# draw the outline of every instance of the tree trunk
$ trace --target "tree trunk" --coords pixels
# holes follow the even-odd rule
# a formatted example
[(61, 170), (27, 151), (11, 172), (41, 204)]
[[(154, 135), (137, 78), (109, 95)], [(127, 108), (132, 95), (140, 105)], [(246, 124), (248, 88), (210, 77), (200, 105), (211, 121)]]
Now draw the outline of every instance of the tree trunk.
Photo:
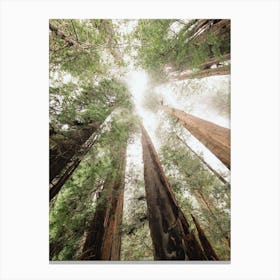
[(79, 151), (75, 154), (67, 164), (66, 169), (63, 173), (53, 179), (51, 183), (52, 187), (50, 188), (49, 195), (49, 201), (51, 201), (59, 192), (64, 184), (69, 178), (73, 173), (79, 165), (82, 160), (96, 141), (98, 135), (94, 132), (89, 138), (82, 146)]
[[(200, 28), (199, 32), (196, 32), (190, 39), (190, 41), (192, 41), (197, 44), (202, 44), (200, 43), (204, 42), (208, 35), (209, 34), (211, 34), (217, 36), (217, 37), (222, 35), (227, 34), (228, 37), (230, 37), (230, 20), (226, 19), (221, 19), (223, 20), (212, 20), (208, 21), (206, 26), (205, 28), (205, 24), (202, 29)], [(201, 30), (204, 29), (203, 31)]]
[(90, 229), (87, 235), (83, 248), (81, 260), (120, 260), (120, 248), (121, 244), (120, 235), (120, 227), (122, 216), (124, 193), (124, 183), (126, 159), (126, 146), (121, 148), (119, 160), (117, 159), (118, 164), (117, 168), (118, 172), (111, 177), (107, 178), (100, 196), (94, 216), (90, 226)]
[(167, 178), (164, 173), (163, 169), (151, 140), (143, 126), (142, 128), (142, 144), (143, 150), (144, 172), (145, 186), (147, 202), (149, 223), (153, 245), (154, 257), (155, 260), (182, 260), (186, 259), (193, 260), (205, 260), (206, 257), (193, 233), (189, 229), (189, 224), (181, 211), (174, 196)]
[(229, 75), (230, 73), (230, 67), (228, 66), (221, 66), (221, 67), (206, 69), (201, 70), (196, 72), (190, 73), (185, 73), (181, 75), (175, 76), (177, 77), (173, 77), (168, 81), (171, 82), (185, 80), (187, 79), (202, 78), (213, 76), (224, 75)]
[(199, 237), (201, 243), (205, 253), (209, 261), (210, 260), (219, 260), (218, 256), (217, 255), (207, 238), (204, 232), (200, 226), (198, 222), (192, 214), (191, 215), (197, 229)]
[(72, 158), (74, 156), (78, 154), (82, 146), (89, 138), (99, 127), (99, 125), (95, 123), (90, 123), (81, 128), (77, 128), (77, 130), (71, 133), (62, 140), (57, 141), (57, 147), (50, 149), (50, 179), (50, 184), (54, 178), (58, 176), (67, 165)]
[(222, 163), (230, 169), (230, 129), (222, 127), (211, 122), (196, 117), (177, 109), (171, 108), (165, 105), (159, 105), (164, 111), (178, 119), (189, 132), (208, 148), (217, 158), (221, 160)]
[(222, 62), (230, 60), (230, 54), (225, 54), (223, 55), (219, 58), (209, 58), (209, 60), (203, 63), (199, 66), (199, 68), (204, 69), (210, 69), (210, 67), (216, 64), (217, 65), (221, 63)]
[(228, 186), (230, 186), (230, 184), (226, 181), (222, 175), (221, 175), (208, 164), (204, 159), (204, 158), (194, 151), (184, 140), (177, 135), (176, 134), (176, 138), (184, 144), (192, 153), (194, 155), (199, 158), (202, 163), (215, 175), (216, 175), (216, 176), (220, 181)]
[(207, 200), (200, 190), (194, 190), (193, 193), (197, 201), (202, 209), (207, 209), (215, 220), (220, 231), (222, 233), (225, 240), (229, 248), (230, 248), (230, 236), (226, 233), (225, 233), (220, 224), (220, 222), (216, 215), (214, 213), (212, 209), (216, 208), (216, 204), (215, 206), (209, 197)]

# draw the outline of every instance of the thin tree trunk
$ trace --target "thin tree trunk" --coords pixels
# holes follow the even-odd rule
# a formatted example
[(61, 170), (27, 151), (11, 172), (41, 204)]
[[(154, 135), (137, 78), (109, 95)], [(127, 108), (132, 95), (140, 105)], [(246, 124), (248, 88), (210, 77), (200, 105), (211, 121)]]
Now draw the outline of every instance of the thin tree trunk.
[(218, 64), (222, 62), (230, 60), (230, 54), (225, 54), (220, 57), (218, 58), (211, 58), (207, 61), (203, 63), (199, 66), (199, 68), (204, 69), (208, 69), (213, 65)]
[(89, 138), (100, 126), (96, 123), (89, 123), (83, 127), (78, 129), (70, 134), (70, 135), (61, 140), (57, 142), (57, 147), (50, 149), (50, 176), (49, 180), (50, 184), (54, 178), (58, 176), (67, 165), (72, 158), (74, 156), (78, 154), (82, 146)]
[(171, 108), (165, 105), (159, 105), (164, 111), (178, 119), (186, 129), (188, 129), (191, 134), (195, 137), (209, 149), (217, 158), (221, 160), (222, 163), (230, 169), (230, 129), (222, 127), (213, 123), (191, 115), (182, 111), (177, 109)]
[(120, 227), (122, 219), (123, 208), (124, 192), (125, 175), (126, 157), (126, 149), (123, 149), (120, 156), (120, 163), (119, 170), (112, 192), (110, 212), (108, 214), (108, 221), (107, 226), (104, 237), (104, 241), (102, 250), (101, 259), (106, 260), (119, 260), (120, 258), (121, 240)]
[(216, 221), (217, 223), (217, 225), (220, 231), (223, 235), (224, 239), (225, 239), (228, 246), (230, 249), (230, 239), (229, 235), (225, 233), (220, 225), (220, 221), (219, 220), (214, 213), (212, 209), (217, 207), (211, 202), (213, 201), (210, 200), (205, 198), (201, 191), (195, 189), (193, 193), (197, 201), (202, 209), (205, 208), (207, 209)]
[(192, 214), (191, 215), (197, 229), (199, 238), (203, 248), (206, 255), (209, 260), (219, 260), (219, 259), (215, 251), (210, 243), (207, 238), (204, 232), (200, 226), (198, 222)]
[(122, 218), (124, 191), (125, 162), (126, 158), (126, 146), (121, 148), (120, 157), (118, 160), (118, 173), (113, 176), (113, 178), (109, 177), (106, 181), (97, 205), (96, 211), (90, 226), (90, 228), (85, 241), (80, 259), (83, 260), (120, 260), (120, 248), (121, 244), (120, 235), (120, 226)]
[(199, 44), (203, 42), (206, 38), (208, 34), (212, 34), (216, 36), (220, 36), (225, 34), (227, 33), (229, 37), (230, 35), (230, 20), (226, 19), (221, 19), (223, 20), (215, 20), (209, 21), (206, 28), (204, 27), (203, 26), (204, 30), (203, 32), (196, 32), (196, 34), (190, 38), (190, 40), (197, 44)]
[(228, 185), (229, 183), (225, 180), (223, 176), (221, 175), (208, 164), (204, 159), (204, 158), (194, 151), (182, 138), (177, 135), (176, 134), (176, 138), (184, 144), (195, 156), (199, 158), (202, 163), (215, 175), (216, 175), (217, 178), (223, 183)]
[(229, 75), (230, 73), (230, 67), (228, 66), (221, 66), (221, 67), (206, 69), (201, 70), (196, 72), (189, 73), (185, 73), (176, 77), (172, 77), (168, 82), (180, 81), (182, 80), (198, 78), (203, 78), (213, 76), (225, 75)]
[(52, 187), (50, 188), (49, 195), (49, 201), (51, 201), (59, 192), (66, 181), (68, 180), (79, 165), (82, 160), (96, 141), (97, 141), (98, 136), (95, 131), (81, 147), (79, 152), (77, 152), (67, 164), (66, 169), (63, 173), (53, 179), (51, 183)]
[(143, 126), (142, 129), (142, 144), (143, 150), (144, 172), (145, 185), (147, 202), (149, 223), (153, 245), (154, 256), (155, 260), (182, 260), (186, 259), (193, 260), (205, 260), (206, 257), (193, 233), (189, 229), (189, 225), (186, 219), (180, 209), (175, 198), (167, 178), (164, 173), (163, 169), (151, 140)]

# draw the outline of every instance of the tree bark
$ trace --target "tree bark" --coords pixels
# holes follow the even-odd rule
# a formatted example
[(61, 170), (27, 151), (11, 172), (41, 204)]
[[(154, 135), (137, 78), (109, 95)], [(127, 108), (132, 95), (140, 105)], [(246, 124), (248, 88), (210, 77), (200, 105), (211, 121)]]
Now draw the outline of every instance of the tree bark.
[(186, 219), (180, 209), (175, 198), (167, 178), (164, 173), (163, 169), (151, 140), (143, 126), (142, 129), (142, 144), (143, 150), (144, 172), (145, 186), (147, 202), (149, 225), (153, 244), (154, 258), (156, 260), (183, 260), (187, 259), (192, 260), (205, 260), (206, 257), (193, 233), (189, 229), (189, 225)]
[(228, 247), (230, 248), (230, 236), (226, 233), (225, 233), (220, 224), (220, 222), (216, 215), (214, 213), (212, 209), (215, 209), (216, 207), (211, 200), (211, 199), (205, 197), (200, 190), (194, 190), (193, 193), (197, 201), (202, 209), (207, 209), (215, 220), (216, 220), (218, 228), (223, 235)]
[(206, 255), (209, 261), (210, 260), (219, 260), (219, 259), (215, 251), (210, 243), (207, 238), (204, 232), (200, 226), (198, 222), (192, 214), (191, 215), (197, 229), (199, 238), (200, 241)]
[(206, 39), (207, 35), (211, 33), (212, 34), (216, 36), (220, 36), (226, 34), (228, 34), (228, 37), (230, 37), (230, 20), (226, 19), (221, 19), (223, 20), (211, 20), (207, 22), (207, 26), (202, 26), (204, 30), (202, 31), (200, 27), (199, 29), (201, 30), (196, 30), (200, 32), (196, 32), (190, 39), (192, 41), (197, 44), (199, 44), (203, 42)]
[(100, 126), (96, 123), (89, 123), (83, 127), (79, 128), (63, 139), (57, 142), (57, 147), (50, 149), (50, 179), (50, 184), (54, 178), (58, 176), (67, 165), (72, 158), (74, 156), (78, 154), (82, 146), (89, 138)]
[(55, 177), (51, 182), (52, 187), (50, 188), (49, 195), (49, 201), (51, 201), (59, 192), (66, 181), (68, 180), (79, 165), (82, 160), (96, 141), (97, 140), (97, 136), (95, 132), (93, 132), (93, 133), (89, 138), (82, 146), (79, 151), (75, 154), (67, 164), (66, 169), (60, 176)]
[(176, 138), (184, 144), (192, 153), (193, 154), (198, 158), (199, 158), (202, 163), (218, 178), (221, 182), (228, 185), (229, 186), (231, 185), (226, 181), (222, 175), (221, 175), (208, 164), (204, 159), (204, 158), (194, 151), (184, 140), (177, 135), (176, 134)]
[(221, 160), (222, 163), (230, 169), (230, 129), (222, 127), (213, 123), (191, 115), (182, 111), (177, 109), (171, 108), (165, 105), (159, 105), (161, 109), (162, 109), (169, 114), (173, 116), (180, 121), (185, 128), (196, 138), (208, 148), (217, 158)]
[(112, 177), (107, 178), (100, 196), (94, 216), (82, 250), (81, 260), (120, 260), (120, 254), (121, 243), (120, 234), (120, 227), (122, 216), (124, 193), (124, 183), (126, 159), (126, 146), (120, 148), (120, 157), (118, 160), (118, 172)]

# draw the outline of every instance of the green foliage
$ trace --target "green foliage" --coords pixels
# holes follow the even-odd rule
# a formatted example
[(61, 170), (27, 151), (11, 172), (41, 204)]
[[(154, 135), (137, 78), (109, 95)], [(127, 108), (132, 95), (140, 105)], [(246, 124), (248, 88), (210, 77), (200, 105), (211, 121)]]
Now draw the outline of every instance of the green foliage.
[[(201, 68), (203, 63), (207, 62), (210, 59), (217, 58), (222, 60), (221, 56), (230, 52), (230, 46), (229, 33), (224, 34), (220, 34), (212, 30), (211, 23), (207, 29), (200, 31), (199, 26), (201, 20), (192, 20), (186, 23), (178, 20), (164, 19), (139, 20), (139, 23), (130, 39), (139, 42), (132, 51), (137, 50), (137, 55), (133, 56), (137, 65), (146, 70), (152, 77), (155, 82), (164, 82), (167, 77), (166, 66), (170, 67), (174, 70), (196, 70)], [(179, 21), (181, 27), (174, 28)], [(199, 36), (195, 32), (202, 32)]]
[[(176, 20), (140, 20), (133, 33), (123, 38), (112, 20), (49, 20), (58, 31), (50, 31), (50, 149), (57, 148), (60, 144), (79, 136), (79, 131), (91, 124), (104, 125), (97, 133), (99, 138), (84, 158), (50, 205), (50, 256), (52, 260), (79, 260), (84, 240), (97, 206), (105, 206), (106, 189), (102, 189), (105, 181), (122, 175), (119, 170), (120, 151), (133, 141), (140, 129), (139, 117), (134, 114), (135, 109), (126, 84), (112, 74), (114, 66), (118, 71), (124, 64), (119, 44), (125, 40), (130, 44), (126, 51), (137, 52), (137, 57), (134, 58), (138, 66), (146, 69), (153, 79), (152, 84), (166, 79), (166, 66), (170, 66), (174, 71), (188, 68), (197, 69), (211, 57), (219, 58), (229, 51), (229, 41), (226, 34), (219, 37), (209, 31), (200, 41), (192, 40), (197, 20), (187, 22)], [(230, 224), (230, 207), (229, 190), (175, 137), (179, 129), (174, 120), (170, 133), (165, 133), (164, 125), (159, 128), (165, 136), (160, 138), (163, 145), (159, 155), (180, 207), (190, 222), (191, 229), (195, 231), (195, 227), (190, 217), (190, 212), (195, 214), (221, 259), (229, 259), (229, 249), (225, 237), (229, 234)], [(125, 207), (122, 226), (122, 243), (121, 260), (153, 260), (153, 250), (149, 230), (142, 170), (134, 166), (126, 174), (126, 192)], [(145, 107), (154, 110), (161, 101), (161, 97), (151, 90), (146, 92)], [(219, 102), (214, 101), (221, 113), (228, 104), (228, 97), (218, 93)], [(197, 201), (195, 192), (201, 192), (209, 204), (208, 207), (202, 207)], [(194, 83), (187, 85), (189, 91), (199, 90), (198, 85)], [(181, 25), (180, 29), (173, 29), (176, 24)]]
[[(113, 116), (110, 123), (110, 129), (103, 132), (97, 144), (93, 146), (90, 151), (73, 174), (71, 178), (66, 182), (61, 191), (51, 205), (50, 210), (50, 248), (57, 248), (50, 251), (52, 260), (78, 260), (85, 235), (96, 208), (97, 202), (102, 205), (104, 196), (102, 196), (96, 202), (96, 195), (100, 192), (100, 188), (103, 184), (105, 179), (118, 176), (119, 172), (115, 165), (119, 163), (119, 155), (121, 147), (125, 147), (129, 136), (138, 129), (135, 116), (128, 116), (129, 112), (126, 109), (125, 112), (120, 112)], [(126, 114), (127, 118), (123, 118)]]
[[(174, 191), (179, 204), (189, 221), (192, 221), (190, 214), (194, 213), (198, 216), (204, 230), (211, 243), (217, 252), (221, 259), (225, 260), (229, 259), (229, 248), (226, 239), (230, 231), (230, 218), (229, 214), (230, 210), (229, 191), (217, 178), (204, 167), (200, 159), (193, 155), (180, 141), (171, 135), (162, 147), (159, 155)], [(196, 192), (202, 193), (207, 205), (201, 205), (197, 199)]]
[(55, 19), (50, 20), (50, 24), (55, 27), (58, 31), (50, 30), (50, 71), (64, 71), (70, 73), (75, 77), (87, 76), (87, 78), (93, 77), (93, 74), (103, 75), (107, 73), (111, 65), (114, 64), (121, 66), (123, 62), (119, 53), (118, 52), (118, 38), (114, 29), (112, 21), (100, 19), (96, 20), (82, 20), (66, 19), (60, 20)]
[(145, 193), (143, 173), (141, 166), (130, 165), (126, 173), (125, 200), (122, 227), (121, 260), (130, 261), (141, 261), (153, 260), (153, 253), (152, 242), (149, 229), (147, 207)]

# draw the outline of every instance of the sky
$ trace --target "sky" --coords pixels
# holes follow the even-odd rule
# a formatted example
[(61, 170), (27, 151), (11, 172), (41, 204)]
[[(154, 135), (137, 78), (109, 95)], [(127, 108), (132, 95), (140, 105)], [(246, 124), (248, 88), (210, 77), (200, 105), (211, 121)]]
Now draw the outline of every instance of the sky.
[[(164, 104), (175, 108), (180, 109), (199, 117), (225, 127), (230, 127), (230, 121), (228, 117), (220, 115), (215, 108), (212, 108), (210, 100), (220, 89), (225, 90), (225, 85), (229, 85), (230, 81), (229, 76), (217, 76), (200, 79), (196, 79), (195, 83), (197, 91), (188, 89), (187, 97), (185, 97), (181, 90), (176, 85), (176, 83), (162, 85), (156, 88), (156, 92), (163, 96)], [(143, 124), (150, 136), (157, 151), (160, 149), (160, 141), (156, 134), (160, 119), (159, 113), (156, 114), (146, 109), (143, 104), (145, 96), (145, 92), (148, 88), (148, 76), (146, 72), (142, 70), (134, 70), (126, 74), (126, 81), (130, 89), (137, 113), (141, 117)], [(226, 179), (229, 178), (229, 171), (208, 149), (189, 133), (184, 128), (184, 138), (193, 149), (200, 154), (202, 153), (206, 162), (210, 164), (213, 168), (219, 172), (227, 175)], [(136, 161), (136, 156), (142, 156), (138, 141), (129, 148), (128, 157), (131, 155)], [(229, 86), (226, 90), (229, 95)], [(200, 88), (203, 92), (202, 93), (198, 92)]]
[[(230, 121), (229, 116), (223, 116), (216, 111), (211, 102), (219, 90), (226, 94), (230, 94), (230, 76), (213, 76), (205, 78), (189, 80), (189, 82), (181, 81), (164, 84), (155, 88), (155, 92), (160, 95), (166, 105), (177, 108), (201, 118), (225, 127), (230, 128)], [(136, 109), (137, 114), (141, 117), (143, 124), (150, 136), (157, 151), (160, 149), (160, 140), (156, 135), (156, 130), (159, 124), (159, 114), (156, 114), (146, 109), (143, 104), (145, 92), (148, 88), (148, 82), (149, 78), (147, 73), (144, 70), (138, 69), (137, 70), (130, 56), (125, 54), (124, 60), (128, 63), (128, 71), (125, 76), (125, 80), (129, 86)], [(202, 144), (184, 129), (184, 135), (192, 149), (204, 156), (205, 161), (217, 171), (226, 175), (226, 179), (229, 179), (229, 170)], [(139, 20), (130, 20), (125, 22), (116, 20), (113, 22), (118, 25), (119, 32), (125, 35), (131, 33)], [(136, 161), (137, 156), (142, 156), (139, 146), (139, 142), (129, 147), (128, 157), (131, 155)], [(172, 27), (175, 31), (179, 31), (181, 25), (177, 25)]]

